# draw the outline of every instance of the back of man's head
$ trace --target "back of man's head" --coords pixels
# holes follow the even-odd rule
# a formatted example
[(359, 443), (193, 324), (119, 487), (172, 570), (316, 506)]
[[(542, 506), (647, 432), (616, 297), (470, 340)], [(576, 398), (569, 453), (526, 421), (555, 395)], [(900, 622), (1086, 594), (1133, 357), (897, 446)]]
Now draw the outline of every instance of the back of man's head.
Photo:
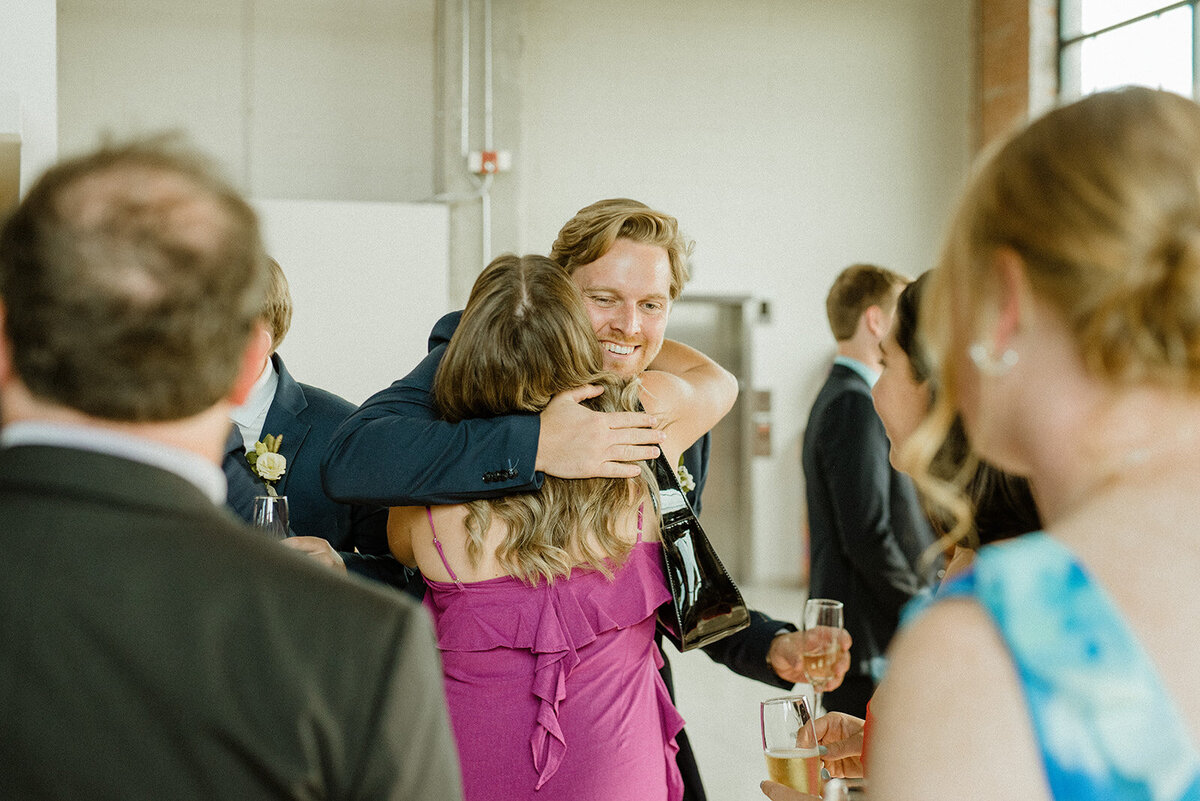
[(238, 374), (252, 327), (261, 311), (267, 275), (257, 219), (252, 209), (201, 157), (165, 139), (103, 149), (56, 165), (40, 178), (0, 230), (0, 300), (11, 368), (34, 398), (107, 420), (141, 423), (184, 419), (212, 407), (228, 394)]
[(619, 237), (641, 243), (661, 247), (667, 252), (671, 270), (670, 299), (676, 300), (690, 276), (687, 264), (694, 245), (680, 231), (675, 217), (654, 210), (640, 202), (625, 198), (613, 198), (596, 202), (582, 209), (561, 228), (548, 257), (572, 274), (577, 268), (592, 263), (604, 255)]
[(841, 342), (853, 338), (863, 313), (872, 306), (878, 306), (890, 316), (895, 307), (898, 294), (909, 281), (907, 277), (879, 266), (870, 264), (854, 264), (843, 270), (835, 280), (827, 296), (826, 309), (832, 333), (837, 341)]

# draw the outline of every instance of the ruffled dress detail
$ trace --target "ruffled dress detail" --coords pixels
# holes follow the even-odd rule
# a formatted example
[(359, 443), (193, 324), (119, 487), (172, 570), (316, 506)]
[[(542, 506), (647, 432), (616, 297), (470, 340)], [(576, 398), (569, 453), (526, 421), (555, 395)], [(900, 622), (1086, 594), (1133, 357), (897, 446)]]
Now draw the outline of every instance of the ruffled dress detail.
[[(656, 609), (670, 598), (662, 570), (660, 543), (638, 542), (610, 580), (595, 570), (577, 569), (567, 578), (531, 586), (511, 576), (470, 583), (429, 581), (425, 601), (434, 618), (446, 679), (447, 698), (463, 765), (465, 797), (470, 801), (486, 799), (664, 799), (678, 801), (684, 792), (675, 758), (675, 737), (684, 725), (658, 672), (663, 660), (653, 642)], [(527, 742), (520, 749), (512, 748), (518, 738)]]

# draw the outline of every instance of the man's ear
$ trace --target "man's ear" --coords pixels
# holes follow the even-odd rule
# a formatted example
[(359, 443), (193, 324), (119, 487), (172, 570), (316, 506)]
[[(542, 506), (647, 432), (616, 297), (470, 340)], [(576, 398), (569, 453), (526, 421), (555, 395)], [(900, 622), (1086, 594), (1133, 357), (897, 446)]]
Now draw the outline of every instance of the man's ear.
[(869, 333), (875, 338), (882, 340), (887, 335), (887, 321), (886, 316), (882, 308), (877, 305), (872, 305), (863, 312), (863, 319)]
[(239, 406), (244, 403), (255, 383), (265, 367), (272, 350), (273, 341), (271, 333), (262, 323), (256, 323), (244, 349), (238, 374), (227, 399), (232, 406)]

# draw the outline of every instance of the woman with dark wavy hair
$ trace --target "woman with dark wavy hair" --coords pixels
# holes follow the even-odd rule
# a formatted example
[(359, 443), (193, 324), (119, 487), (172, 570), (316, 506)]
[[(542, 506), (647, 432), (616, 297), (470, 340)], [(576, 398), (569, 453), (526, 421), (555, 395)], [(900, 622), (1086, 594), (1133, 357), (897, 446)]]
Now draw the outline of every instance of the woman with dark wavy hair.
[[(655, 612), (670, 596), (663, 574), (654, 478), (647, 466), (637, 478), (561, 479), (546, 475), (541, 491), (435, 508), (394, 507), (389, 520), (389, 540), (396, 557), (420, 568), (427, 585), (426, 603), (434, 618), (443, 658), (447, 698), (463, 767), (466, 799), (677, 800), (683, 796), (673, 740), (683, 725), (658, 671), (661, 659), (654, 642)], [(585, 404), (598, 411), (637, 411), (641, 403), (665, 434), (662, 450), (671, 463), (727, 412), (736, 396), (736, 382), (719, 366), (689, 372), (686, 378), (648, 370), (632, 381), (604, 371), (601, 352), (576, 286), (562, 267), (544, 257), (505, 255), (494, 260), (479, 277), (435, 378), (434, 395), (440, 415), (449, 420), (542, 410), (554, 395), (586, 384), (604, 388)]]
[[(1027, 480), (1004, 472), (972, 454), (961, 419), (954, 419), (929, 468), (945, 484), (961, 488), (961, 493), (921, 497), (945, 547), (955, 552), (945, 572), (948, 577), (969, 565), (974, 548), (1041, 528), (1041, 522)], [(938, 393), (937, 380), (918, 325), (923, 299), (932, 273), (926, 272), (904, 288), (900, 295), (890, 331), (881, 343), (881, 375), (873, 389), (874, 404), (892, 443), (891, 460), (895, 468), (911, 474), (920, 468), (908, 457), (908, 441), (928, 413)], [(955, 525), (958, 519), (969, 521), (969, 526), (957, 529)]]

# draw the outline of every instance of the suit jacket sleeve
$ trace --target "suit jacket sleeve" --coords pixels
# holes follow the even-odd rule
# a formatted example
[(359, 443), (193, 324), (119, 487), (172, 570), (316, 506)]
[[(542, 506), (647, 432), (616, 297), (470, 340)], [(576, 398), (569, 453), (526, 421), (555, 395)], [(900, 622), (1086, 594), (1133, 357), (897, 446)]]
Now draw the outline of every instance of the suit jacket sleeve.
[(357, 770), (358, 783), (347, 796), (372, 801), (405, 801), (409, 799), (462, 799), (461, 778), (456, 746), (449, 721), (444, 692), (442, 671), (431, 623), (423, 609), (409, 604), (387, 650), (381, 649), (383, 669), (373, 697), (364, 695), (361, 700), (375, 710), (370, 730), (360, 742), (362, 758)]
[(742, 676), (785, 689), (790, 689), (794, 686), (792, 682), (781, 679), (767, 663), (767, 656), (772, 640), (782, 631), (794, 632), (798, 628), (791, 623), (775, 620), (756, 610), (750, 610), (751, 622), (749, 627), (702, 648), (710, 658)]
[(821, 449), (820, 456), (823, 479), (830, 483), (829, 494), (834, 504), (835, 527), (840, 549), (870, 592), (886, 607), (898, 609), (921, 589), (922, 582), (913, 569), (898, 539), (891, 517), (889, 443), (869, 395), (861, 392), (846, 392), (837, 398), (823, 417), (821, 441), (837, 445)]
[(432, 396), (433, 381), (445, 349), (448, 331), (457, 325), (458, 312), (439, 320), (431, 339), (432, 351), (411, 373), (365, 401), (335, 432), (321, 467), (326, 494), (340, 502), (387, 506), (452, 504), (540, 489), (543, 477), (534, 470), (540, 422), (536, 414), (518, 414), (448, 423), (439, 418)]

